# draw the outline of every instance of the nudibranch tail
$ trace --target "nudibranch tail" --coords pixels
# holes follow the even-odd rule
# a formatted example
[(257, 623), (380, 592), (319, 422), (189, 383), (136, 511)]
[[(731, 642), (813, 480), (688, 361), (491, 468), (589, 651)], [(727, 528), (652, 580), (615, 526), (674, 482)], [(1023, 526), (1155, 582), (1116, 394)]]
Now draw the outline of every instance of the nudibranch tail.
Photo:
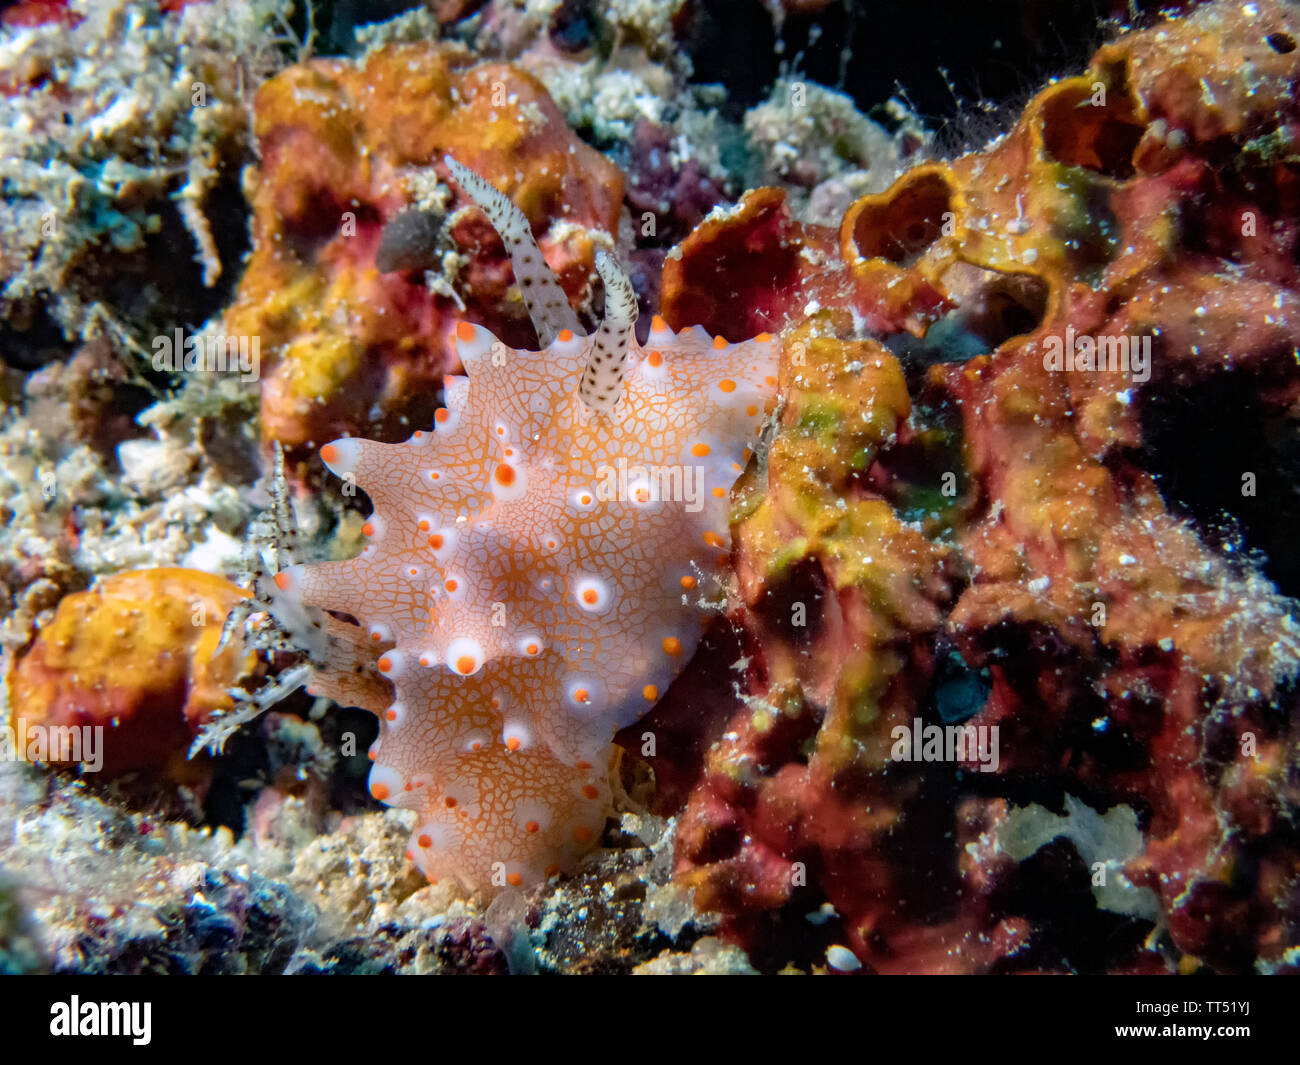
[(521, 294), (542, 348), (549, 347), (566, 328), (577, 336), (586, 335), (562, 288), (546, 263), (534, 238), (527, 217), (508, 197), (482, 177), (449, 155), (444, 155), (444, 162), (459, 185), (485, 214), (505, 244)]
[(615, 260), (602, 252), (596, 255), (596, 267), (605, 287), (605, 305), (602, 323), (594, 337), (579, 389), (579, 396), (587, 407), (595, 413), (607, 413), (613, 410), (622, 394), (629, 339), (638, 316), (636, 296), (629, 280)]

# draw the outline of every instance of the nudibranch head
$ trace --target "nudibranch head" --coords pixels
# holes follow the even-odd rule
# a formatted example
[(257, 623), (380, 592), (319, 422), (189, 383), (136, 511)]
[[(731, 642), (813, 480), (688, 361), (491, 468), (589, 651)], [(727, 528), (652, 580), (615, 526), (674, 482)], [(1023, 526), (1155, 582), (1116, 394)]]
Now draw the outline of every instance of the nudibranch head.
[(645, 713), (683, 668), (701, 636), (697, 584), (729, 551), (728, 490), (742, 470), (774, 399), (779, 345), (771, 336), (731, 345), (695, 328), (674, 332), (657, 316), (644, 346), (635, 341), (636, 295), (612, 256), (597, 258), (606, 298), (600, 329), (587, 336), (544, 261), (521, 211), (482, 178), (448, 157), (449, 172), (502, 233), (542, 347), (538, 352), (509, 348), (481, 326), (462, 321), (453, 339), (466, 376), (449, 378), (433, 428), (397, 445), (350, 438), (327, 444), (321, 455), (332, 472), (361, 486), (373, 503), (365, 550), (356, 559), (290, 568), (277, 582), (278, 607), (291, 616), (313, 607), (356, 620), (325, 617), (329, 648), (313, 654), (313, 691), (375, 711), (380, 723), (369, 784), (375, 798), (418, 813), (410, 855), (431, 879), (455, 878), (471, 891), (533, 885), (568, 867), (600, 838), (610, 805), (609, 766), (613, 733)]

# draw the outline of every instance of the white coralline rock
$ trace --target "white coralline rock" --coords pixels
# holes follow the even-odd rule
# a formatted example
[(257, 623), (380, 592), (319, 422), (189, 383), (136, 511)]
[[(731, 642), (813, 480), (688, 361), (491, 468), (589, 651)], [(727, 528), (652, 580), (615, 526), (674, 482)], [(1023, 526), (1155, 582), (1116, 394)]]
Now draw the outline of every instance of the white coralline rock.
[(117, 449), (118, 459), (123, 471), (124, 484), (130, 489), (144, 495), (155, 496), (185, 481), (196, 457), (180, 440), (165, 438), (161, 440), (142, 439), (123, 442)]

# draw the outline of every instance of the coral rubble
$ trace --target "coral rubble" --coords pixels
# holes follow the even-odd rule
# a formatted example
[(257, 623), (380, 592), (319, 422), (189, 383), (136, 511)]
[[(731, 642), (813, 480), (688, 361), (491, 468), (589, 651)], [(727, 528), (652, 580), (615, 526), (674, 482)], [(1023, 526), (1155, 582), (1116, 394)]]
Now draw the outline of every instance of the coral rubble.
[(284, 63), (276, 31), (289, 6), (281, 0), (156, 5), (142, 0), (108, 0), (69, 8), (52, 4), (8, 8), (4, 38), (0, 46), (0, 181), (5, 193), (0, 210), (0, 301), (9, 331), (37, 335), (54, 327), (76, 340), (104, 330), (125, 344), (145, 345), (149, 336), (173, 326), (178, 313), (201, 320), (219, 307), (222, 274), (236, 270), (245, 240), (238, 171), (250, 157), (247, 91)]

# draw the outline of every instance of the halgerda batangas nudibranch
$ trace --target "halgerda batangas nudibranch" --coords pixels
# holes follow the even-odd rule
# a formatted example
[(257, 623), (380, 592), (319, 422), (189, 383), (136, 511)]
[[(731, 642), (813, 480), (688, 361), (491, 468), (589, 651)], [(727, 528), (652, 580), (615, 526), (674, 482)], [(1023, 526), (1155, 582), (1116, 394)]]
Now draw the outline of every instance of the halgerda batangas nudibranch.
[(605, 292), (603, 322), (587, 336), (514, 203), (480, 176), (447, 156), (449, 172), (492, 222), (506, 245), (542, 350), (512, 350), (484, 328), (462, 321), (454, 334), (466, 376), (448, 376), (432, 432), (417, 432), (403, 445), (341, 438), (320, 449), (329, 470), (363, 488), (373, 503), (364, 550), (355, 560), (291, 566), (276, 574), (270, 609), (291, 631), (310, 633), (311, 691), (369, 709), (381, 719), (369, 785), (375, 798), (419, 814), (409, 855), (431, 880), (454, 877), (471, 891), (535, 884), (573, 864), (601, 835), (610, 803), (612, 735), (651, 708), (695, 650), (701, 631), (697, 585), (729, 551), (728, 496), (775, 398), (779, 343), (768, 334), (734, 345), (694, 327), (675, 334), (656, 316), (645, 346), (635, 340), (636, 300), (631, 284), (611, 256), (596, 257)]

